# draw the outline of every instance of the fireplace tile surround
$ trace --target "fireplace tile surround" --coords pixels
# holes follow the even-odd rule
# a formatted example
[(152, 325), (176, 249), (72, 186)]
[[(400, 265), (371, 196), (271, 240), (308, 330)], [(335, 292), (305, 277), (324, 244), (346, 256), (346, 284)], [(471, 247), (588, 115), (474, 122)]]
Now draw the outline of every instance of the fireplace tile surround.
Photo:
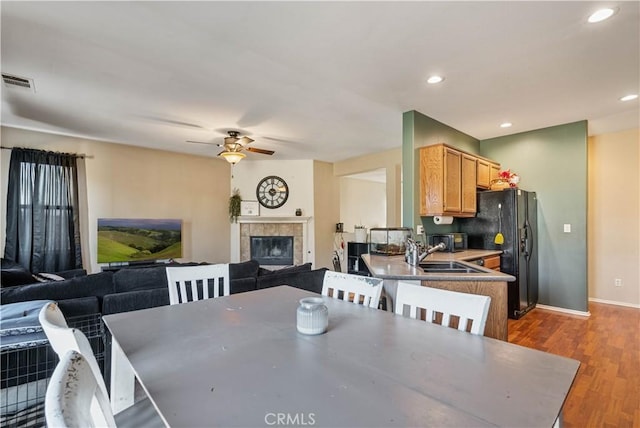
[(293, 259), (294, 265), (299, 265), (304, 263), (304, 234), (305, 224), (298, 222), (274, 222), (266, 219), (261, 223), (259, 216), (250, 222), (245, 222), (239, 221), (240, 225), (240, 260), (248, 260), (251, 258), (250, 249), (250, 236), (293, 236)]

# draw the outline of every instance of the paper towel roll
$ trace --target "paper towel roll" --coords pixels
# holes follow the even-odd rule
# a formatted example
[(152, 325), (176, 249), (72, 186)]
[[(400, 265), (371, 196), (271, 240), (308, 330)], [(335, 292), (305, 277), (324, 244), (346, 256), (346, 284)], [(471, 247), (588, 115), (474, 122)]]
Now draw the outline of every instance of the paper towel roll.
[(447, 225), (452, 224), (453, 220), (453, 217), (451, 216), (434, 216), (434, 223), (437, 225)]

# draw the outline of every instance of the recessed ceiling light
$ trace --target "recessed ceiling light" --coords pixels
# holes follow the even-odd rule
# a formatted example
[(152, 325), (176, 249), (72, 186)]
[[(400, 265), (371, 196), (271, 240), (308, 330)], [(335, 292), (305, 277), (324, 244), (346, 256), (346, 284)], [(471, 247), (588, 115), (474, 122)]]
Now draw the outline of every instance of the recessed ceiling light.
[(501, 126), (499, 127), (503, 128), (507, 128), (512, 126), (512, 123), (508, 122), (505, 122), (499, 125)]
[(444, 79), (443, 77), (436, 75), (432, 75), (427, 79), (427, 83), (432, 84), (434, 84), (442, 82)]
[(589, 16), (588, 21), (590, 23), (595, 23), (603, 21), (611, 17), (616, 11), (615, 9), (609, 8), (604, 8), (598, 10), (591, 15)]
[(638, 98), (638, 94), (630, 94), (625, 96), (624, 96), (620, 98), (620, 101), (630, 101)]

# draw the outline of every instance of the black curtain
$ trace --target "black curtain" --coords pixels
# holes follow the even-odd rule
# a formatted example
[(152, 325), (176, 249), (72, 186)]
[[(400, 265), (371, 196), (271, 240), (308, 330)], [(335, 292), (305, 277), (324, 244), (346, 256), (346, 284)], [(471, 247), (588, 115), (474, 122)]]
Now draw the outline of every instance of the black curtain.
[(82, 268), (80, 244), (76, 155), (29, 149), (13, 148), (10, 161), (7, 198), (5, 258), (17, 262), (34, 273), (47, 272), (57, 272), (71, 269)]

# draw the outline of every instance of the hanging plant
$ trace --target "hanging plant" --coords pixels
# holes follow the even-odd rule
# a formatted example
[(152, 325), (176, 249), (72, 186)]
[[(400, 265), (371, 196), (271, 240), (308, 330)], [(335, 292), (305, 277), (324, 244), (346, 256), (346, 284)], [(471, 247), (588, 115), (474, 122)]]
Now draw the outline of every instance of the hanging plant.
[(229, 199), (229, 217), (231, 222), (233, 223), (237, 222), (237, 219), (241, 212), (241, 203), (242, 199), (238, 189), (234, 189), (232, 195)]

